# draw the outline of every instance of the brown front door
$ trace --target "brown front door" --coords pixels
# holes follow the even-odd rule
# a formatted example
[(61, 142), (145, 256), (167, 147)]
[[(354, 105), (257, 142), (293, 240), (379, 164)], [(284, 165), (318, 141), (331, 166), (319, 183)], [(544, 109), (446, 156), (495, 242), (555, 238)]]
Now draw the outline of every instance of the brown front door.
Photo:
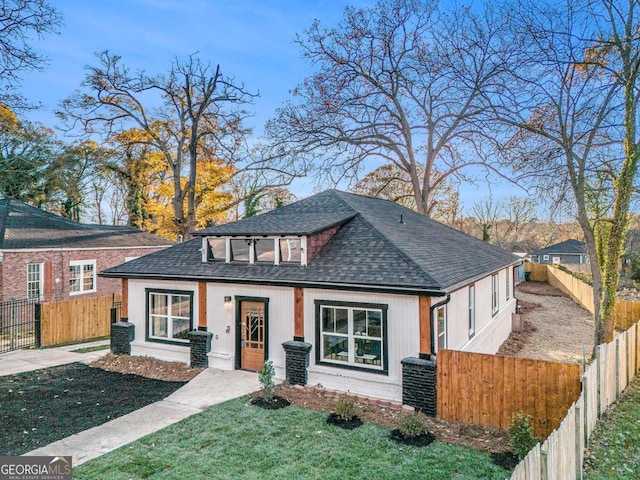
[(265, 313), (265, 303), (257, 301), (242, 301), (241, 304), (240, 326), (241, 338), (240, 346), (241, 350), (241, 368), (254, 371), (260, 370), (264, 364), (265, 358), (266, 318)]

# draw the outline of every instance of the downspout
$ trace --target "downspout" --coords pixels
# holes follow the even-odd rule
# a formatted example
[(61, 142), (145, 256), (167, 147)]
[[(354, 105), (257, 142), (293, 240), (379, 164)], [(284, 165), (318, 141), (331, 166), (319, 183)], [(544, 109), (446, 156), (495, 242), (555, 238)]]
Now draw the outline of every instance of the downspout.
[(431, 351), (430, 353), (433, 360), (436, 355), (435, 350), (434, 328), (435, 324), (434, 314), (434, 310), (449, 303), (451, 299), (451, 295), (447, 293), (447, 298), (444, 300), (431, 306), (430, 309), (430, 337)]

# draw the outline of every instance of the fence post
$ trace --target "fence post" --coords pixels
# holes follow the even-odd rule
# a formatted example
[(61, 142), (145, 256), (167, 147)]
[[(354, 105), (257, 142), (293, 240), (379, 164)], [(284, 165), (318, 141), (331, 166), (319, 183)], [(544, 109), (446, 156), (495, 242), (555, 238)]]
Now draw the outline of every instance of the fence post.
[(616, 401), (618, 401), (620, 397), (620, 354), (619, 341), (619, 337), (615, 339), (615, 383), (616, 397)]
[(548, 480), (548, 453), (545, 449), (544, 451), (541, 447), (540, 452), (540, 478), (543, 480)]
[(598, 419), (602, 416), (601, 393), (602, 388), (601, 383), (601, 346), (603, 345), (598, 345), (596, 348), (595, 362), (597, 370), (597, 417)]
[(585, 446), (588, 444), (589, 432), (589, 426), (588, 422), (589, 414), (589, 392), (588, 377), (585, 370), (585, 373), (582, 377), (582, 390), (581, 394), (583, 399), (583, 429), (584, 427), (583, 436), (583, 443)]
[(112, 324), (117, 322), (117, 309), (114, 307), (113, 306), (110, 310), (110, 316), (111, 322)]
[[(582, 416), (583, 410), (578, 403), (576, 403), (575, 414), (575, 476), (576, 480), (582, 480), (582, 455), (584, 450), (583, 437), (581, 434)], [(585, 403), (583, 399), (583, 405)]]
[(35, 337), (35, 347), (40, 349), (41, 345), (41, 304), (38, 302), (34, 304), (34, 315), (35, 319), (34, 323)]

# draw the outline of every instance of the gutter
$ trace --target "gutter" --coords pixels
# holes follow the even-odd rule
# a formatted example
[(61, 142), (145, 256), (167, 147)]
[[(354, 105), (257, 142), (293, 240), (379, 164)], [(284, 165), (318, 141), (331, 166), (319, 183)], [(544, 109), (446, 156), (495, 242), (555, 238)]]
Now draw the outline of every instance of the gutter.
[(431, 306), (430, 309), (430, 340), (431, 350), (429, 359), (434, 360), (436, 355), (435, 348), (435, 340), (434, 336), (435, 326), (434, 312), (436, 309), (449, 303), (451, 299), (451, 295), (448, 293), (446, 299)]

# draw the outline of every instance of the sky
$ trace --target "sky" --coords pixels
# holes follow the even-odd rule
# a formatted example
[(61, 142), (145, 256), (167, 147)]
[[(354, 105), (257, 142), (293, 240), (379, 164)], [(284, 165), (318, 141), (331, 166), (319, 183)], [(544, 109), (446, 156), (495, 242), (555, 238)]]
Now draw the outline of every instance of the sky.
[[(59, 35), (49, 35), (35, 46), (50, 59), (41, 72), (23, 74), (22, 93), (29, 101), (41, 103), (42, 107), (25, 115), (29, 119), (51, 127), (58, 124), (54, 114), (60, 102), (80, 86), (85, 74), (85, 65), (96, 65), (95, 53), (107, 50), (122, 57), (123, 64), (152, 74), (165, 73), (174, 58), (183, 58), (196, 52), (203, 61), (219, 64), (223, 73), (233, 77), (250, 91), (259, 94), (251, 108), (255, 113), (249, 124), (259, 136), (265, 123), (289, 96), (289, 92), (311, 72), (311, 67), (302, 58), (294, 40), (316, 19), (327, 25), (335, 25), (340, 19), (346, 5), (365, 7), (376, 3), (370, 0), (84, 0), (49, 0), (65, 18)], [(489, 188), (486, 183), (475, 186), (465, 186), (461, 191), (462, 202), (468, 209), (476, 201), (488, 196)], [(516, 187), (495, 181), (490, 189), (495, 198), (523, 194)], [(291, 189), (299, 198), (310, 195), (315, 185), (311, 180), (295, 181)]]

